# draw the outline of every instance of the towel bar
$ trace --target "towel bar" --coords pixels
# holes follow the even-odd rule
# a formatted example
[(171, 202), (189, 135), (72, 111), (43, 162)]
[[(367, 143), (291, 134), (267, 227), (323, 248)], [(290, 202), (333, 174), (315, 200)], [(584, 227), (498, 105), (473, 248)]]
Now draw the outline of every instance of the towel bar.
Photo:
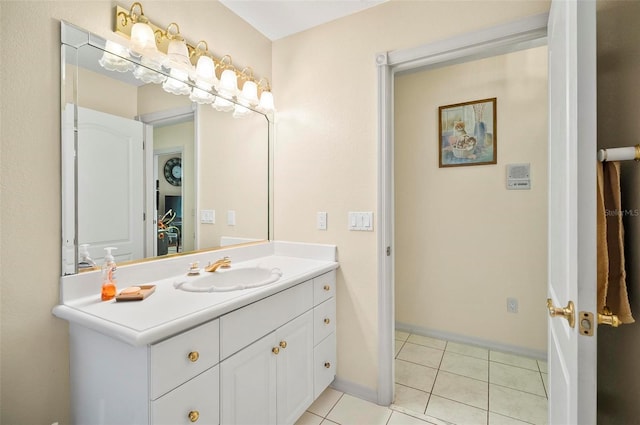
[(609, 161), (614, 161), (633, 160), (640, 161), (640, 144), (634, 146), (618, 148), (600, 149), (597, 155), (598, 161), (602, 162)]

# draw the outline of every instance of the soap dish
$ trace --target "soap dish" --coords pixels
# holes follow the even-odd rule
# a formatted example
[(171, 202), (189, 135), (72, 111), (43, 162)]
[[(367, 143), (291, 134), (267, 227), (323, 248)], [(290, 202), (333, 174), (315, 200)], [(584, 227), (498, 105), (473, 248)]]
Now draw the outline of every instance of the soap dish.
[(115, 297), (116, 301), (139, 301), (145, 299), (155, 291), (156, 285), (139, 285), (139, 290), (134, 292), (124, 293), (126, 289), (122, 291)]

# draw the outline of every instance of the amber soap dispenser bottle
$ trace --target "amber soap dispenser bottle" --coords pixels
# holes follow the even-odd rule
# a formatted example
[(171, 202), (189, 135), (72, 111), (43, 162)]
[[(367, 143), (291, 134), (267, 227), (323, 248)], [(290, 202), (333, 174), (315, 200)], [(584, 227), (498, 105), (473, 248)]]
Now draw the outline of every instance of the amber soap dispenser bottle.
[(116, 265), (115, 260), (112, 254), (112, 250), (118, 249), (114, 247), (105, 247), (106, 254), (104, 263), (102, 267), (102, 281), (101, 298), (104, 302), (112, 299), (115, 297), (117, 289), (116, 286), (116, 277), (115, 279)]

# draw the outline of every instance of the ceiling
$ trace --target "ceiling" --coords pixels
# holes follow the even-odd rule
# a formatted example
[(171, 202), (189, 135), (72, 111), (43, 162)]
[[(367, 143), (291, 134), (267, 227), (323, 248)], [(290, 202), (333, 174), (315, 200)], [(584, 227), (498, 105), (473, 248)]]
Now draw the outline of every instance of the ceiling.
[(224, 5), (272, 41), (288, 36), (377, 5), (388, 0), (219, 0)]

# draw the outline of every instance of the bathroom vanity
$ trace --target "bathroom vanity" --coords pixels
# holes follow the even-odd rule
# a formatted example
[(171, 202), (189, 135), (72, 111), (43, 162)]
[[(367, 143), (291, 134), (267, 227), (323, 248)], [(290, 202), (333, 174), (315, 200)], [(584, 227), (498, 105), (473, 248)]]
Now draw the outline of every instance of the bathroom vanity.
[[(73, 422), (109, 424), (293, 424), (334, 379), (336, 368), (336, 246), (273, 242), (267, 242), (121, 267), (117, 268), (119, 289), (132, 285), (155, 284), (157, 290), (143, 301), (100, 301), (100, 272), (90, 272), (61, 278), (61, 302), (52, 313), (70, 322), (70, 363)], [(224, 256), (232, 257), (232, 268), (253, 267), (278, 268), (282, 275), (277, 281), (255, 288), (221, 292), (192, 292), (180, 290), (180, 284), (193, 262), (207, 263)]]

